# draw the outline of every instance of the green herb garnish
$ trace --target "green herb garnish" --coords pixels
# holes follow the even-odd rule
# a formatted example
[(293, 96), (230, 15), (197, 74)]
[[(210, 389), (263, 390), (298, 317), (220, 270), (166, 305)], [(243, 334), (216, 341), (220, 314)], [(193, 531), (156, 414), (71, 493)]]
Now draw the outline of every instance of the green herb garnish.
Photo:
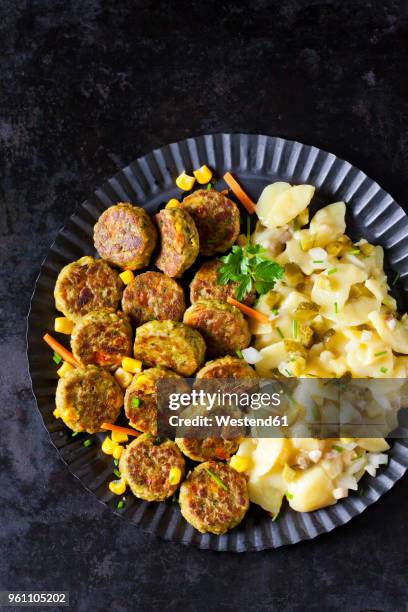
[(279, 336), (283, 339), (284, 339), (284, 336), (280, 328), (278, 327), (276, 327), (276, 330)]
[(71, 437), (73, 437), (77, 436), (80, 432), (73, 432), (71, 435)]
[(334, 302), (334, 313), (337, 314), (338, 312), (338, 306), (337, 302)]
[(277, 316), (279, 313), (279, 309), (277, 308), (272, 308), (271, 311), (272, 315)]
[(116, 477), (120, 479), (121, 478), (121, 474), (120, 474), (119, 470), (115, 469), (114, 468), (113, 473)]
[(380, 371), (385, 374), (386, 372), (387, 374), (388, 369), (386, 367), (382, 367), (381, 366)]
[(157, 436), (154, 441), (153, 444), (153, 445), (157, 446), (161, 444), (161, 440), (160, 436)]
[(394, 286), (400, 277), (400, 274), (398, 273), (397, 272), (392, 282), (392, 286)]
[(292, 499), (293, 499), (293, 494), (292, 494), (288, 492), (287, 493), (286, 491), (285, 496), (288, 501)]
[(280, 512), (279, 512), (274, 515), (273, 514), (272, 521), (273, 522), (277, 522), (280, 518)]
[(131, 407), (135, 408), (138, 407), (139, 407), (140, 401), (140, 399), (136, 397), (133, 397), (131, 401)]
[(324, 261), (322, 260), (313, 260), (313, 262), (311, 263), (318, 264), (324, 263)]
[(209, 190), (212, 188), (212, 184), (210, 183), (208, 183), (206, 189)]
[(293, 320), (292, 330), (293, 334), (293, 338), (296, 339), (298, 336), (298, 322), (297, 320)]
[(239, 359), (243, 359), (242, 351), (239, 349), (236, 350), (236, 355), (237, 355)]
[(115, 459), (114, 460), (114, 465), (117, 467), (119, 464), (119, 460)]
[(292, 373), (289, 369), (285, 368), (284, 367), (284, 371), (288, 376), (292, 376)]
[(251, 245), (250, 240), (250, 227), (248, 222), (246, 242), (244, 247), (234, 245), (230, 253), (220, 258), (222, 264), (217, 271), (217, 284), (225, 285), (231, 282), (239, 283), (235, 291), (235, 296), (238, 301), (242, 301), (254, 287), (258, 294), (264, 294), (274, 288), (276, 281), (282, 278), (284, 269), (277, 263), (271, 260), (267, 255), (266, 249), (260, 245)]
[(354, 254), (356, 255), (360, 254), (360, 250), (358, 249), (354, 249), (349, 251), (350, 254)]
[(327, 271), (328, 276), (329, 275), (333, 274), (337, 272), (337, 268), (335, 267)]
[(92, 445), (92, 443), (93, 443), (91, 439), (87, 439), (83, 442), (83, 446), (86, 447), (88, 447)]
[(117, 509), (120, 509), (124, 507), (124, 502), (121, 500), (120, 500), (117, 505)]
[(377, 357), (382, 356), (387, 354), (387, 351), (385, 350), (383, 351), (381, 351), (374, 354), (374, 357)]
[(229, 489), (225, 484), (218, 476), (208, 469), (206, 468), (204, 468), (207, 474), (223, 489), (227, 491), (229, 491)]
[(62, 359), (62, 358), (58, 353), (54, 352), (53, 355), (53, 360), (57, 365), (61, 363)]
[(332, 449), (338, 452), (343, 452), (344, 450), (344, 448), (340, 446), (336, 445), (332, 445)]

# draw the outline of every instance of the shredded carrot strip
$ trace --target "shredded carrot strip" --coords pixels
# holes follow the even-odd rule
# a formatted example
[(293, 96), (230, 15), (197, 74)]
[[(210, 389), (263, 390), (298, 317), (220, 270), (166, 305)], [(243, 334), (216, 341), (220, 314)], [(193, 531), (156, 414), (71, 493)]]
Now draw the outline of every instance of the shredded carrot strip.
[(266, 315), (257, 311), (250, 307), (239, 302), (232, 297), (228, 297), (227, 300), (228, 302), (238, 308), (242, 313), (259, 321), (262, 323), (271, 323), (271, 322)]
[(136, 437), (140, 435), (141, 432), (139, 432), (133, 429), (123, 427), (109, 423), (102, 423), (101, 428), (103, 429), (120, 432), (128, 435)]
[(72, 353), (67, 349), (63, 346), (51, 336), (48, 334), (43, 335), (43, 340), (57, 353), (63, 358), (63, 360), (67, 362), (76, 367), (80, 367), (80, 365), (75, 359)]
[(238, 183), (228, 171), (223, 177), (225, 181), (234, 194), (240, 202), (245, 208), (249, 214), (253, 214), (256, 210), (256, 207), (254, 203), (244, 191)]

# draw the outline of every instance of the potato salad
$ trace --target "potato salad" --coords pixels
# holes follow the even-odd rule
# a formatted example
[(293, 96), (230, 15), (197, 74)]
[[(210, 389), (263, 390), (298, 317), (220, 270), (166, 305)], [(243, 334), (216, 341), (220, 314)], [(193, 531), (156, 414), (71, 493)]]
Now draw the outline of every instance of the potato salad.
[[(354, 243), (347, 235), (345, 219), (346, 205), (343, 201), (332, 203), (319, 210), (309, 220), (309, 205), (316, 189), (311, 185), (291, 185), (285, 182), (275, 182), (263, 190), (256, 207), (258, 220), (251, 242), (266, 249), (271, 259), (284, 267), (284, 274), (272, 290), (260, 296), (253, 308), (267, 317), (260, 320), (251, 319), (252, 345), (245, 353), (261, 378), (280, 377), (307, 379), (322, 379), (343, 377), (379, 379), (401, 379), (402, 385), (407, 375), (408, 356), (408, 317), (398, 314), (396, 300), (392, 297), (383, 264), (384, 257), (383, 248), (369, 243), (363, 238)], [(263, 438), (244, 439), (233, 461), (249, 476), (250, 499), (276, 517), (285, 496), (293, 510), (305, 512), (331, 505), (358, 488), (358, 481), (366, 471), (375, 477), (377, 467), (387, 462), (388, 444), (383, 437), (314, 439), (302, 425), (296, 432), (296, 421), (292, 426), (293, 434), (300, 437), (267, 439)], [(304, 413), (309, 406), (302, 406), (302, 393), (296, 398)]]

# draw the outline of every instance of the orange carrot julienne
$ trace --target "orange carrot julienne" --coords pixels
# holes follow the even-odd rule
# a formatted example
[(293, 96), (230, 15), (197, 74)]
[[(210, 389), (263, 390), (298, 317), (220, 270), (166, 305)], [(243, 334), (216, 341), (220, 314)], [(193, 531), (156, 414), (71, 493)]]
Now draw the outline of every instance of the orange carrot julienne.
[(71, 352), (63, 346), (51, 336), (48, 333), (43, 336), (43, 340), (57, 353), (61, 356), (63, 360), (67, 362), (76, 367), (80, 367), (80, 364), (76, 360)]
[(225, 173), (223, 178), (229, 187), (240, 202), (245, 208), (249, 214), (253, 214), (256, 210), (255, 204), (245, 192), (231, 174), (228, 172)]
[(261, 313), (246, 305), (239, 302), (233, 298), (229, 296), (227, 299), (228, 303), (235, 306), (237, 308), (244, 314), (257, 320), (262, 323), (272, 323), (265, 314)]
[(126, 434), (132, 436), (136, 437), (140, 435), (141, 432), (132, 429), (119, 426), (114, 424), (108, 423), (102, 423), (101, 428), (104, 429), (118, 432)]

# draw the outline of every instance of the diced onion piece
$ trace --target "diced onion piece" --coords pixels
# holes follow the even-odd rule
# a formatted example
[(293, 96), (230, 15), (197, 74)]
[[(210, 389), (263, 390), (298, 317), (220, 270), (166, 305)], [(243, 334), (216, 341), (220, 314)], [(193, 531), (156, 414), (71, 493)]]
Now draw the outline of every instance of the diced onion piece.
[(322, 456), (322, 451), (320, 450), (313, 450), (309, 452), (309, 457), (313, 463), (318, 463), (320, 460)]
[(262, 356), (260, 352), (256, 349), (252, 347), (249, 347), (245, 349), (242, 349), (242, 355), (245, 361), (249, 364), (254, 364), (262, 360)]
[(340, 499), (344, 498), (348, 496), (348, 492), (347, 488), (340, 487), (333, 490), (333, 497), (336, 499)]
[(376, 475), (376, 468), (372, 465), (369, 464), (365, 466), (365, 471), (371, 475), (373, 477), (377, 476)]
[(320, 247), (314, 247), (309, 250), (309, 255), (311, 256), (312, 260), (318, 261), (323, 260), (323, 261), (327, 259), (327, 251), (324, 249)]
[(361, 334), (361, 341), (364, 343), (370, 342), (372, 338), (372, 332), (367, 330), (363, 330)]

